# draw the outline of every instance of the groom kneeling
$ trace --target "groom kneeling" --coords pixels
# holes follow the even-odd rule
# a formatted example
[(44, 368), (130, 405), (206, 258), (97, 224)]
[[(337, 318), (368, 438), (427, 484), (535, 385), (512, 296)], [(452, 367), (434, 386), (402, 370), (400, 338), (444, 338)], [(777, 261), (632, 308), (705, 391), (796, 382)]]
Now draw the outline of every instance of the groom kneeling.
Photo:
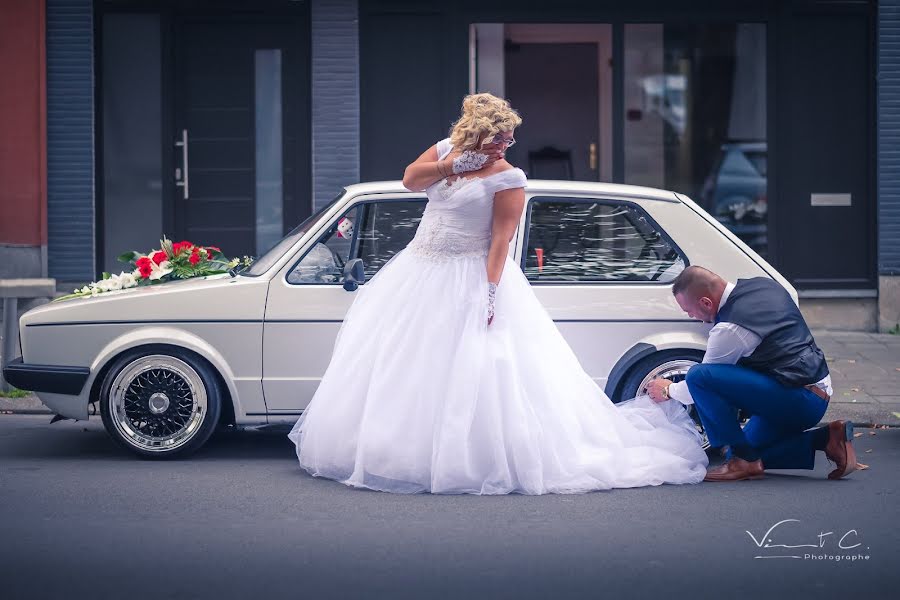
[[(728, 447), (728, 457), (724, 465), (708, 469), (705, 481), (729, 481), (763, 478), (764, 469), (814, 469), (815, 450), (822, 450), (837, 467), (828, 475), (829, 479), (838, 479), (856, 470), (852, 422), (834, 421), (826, 426), (815, 428), (826, 411), (832, 390), (828, 367), (793, 299), (779, 283), (764, 277), (738, 280), (735, 285), (703, 267), (689, 266), (674, 280), (672, 291), (680, 307), (692, 318), (716, 324), (711, 330), (703, 363), (690, 368), (685, 382), (674, 383), (664, 379), (652, 380), (647, 393), (657, 402), (671, 398), (686, 404), (694, 403), (711, 445)], [(739, 409), (752, 415), (742, 429), (736, 417)]]

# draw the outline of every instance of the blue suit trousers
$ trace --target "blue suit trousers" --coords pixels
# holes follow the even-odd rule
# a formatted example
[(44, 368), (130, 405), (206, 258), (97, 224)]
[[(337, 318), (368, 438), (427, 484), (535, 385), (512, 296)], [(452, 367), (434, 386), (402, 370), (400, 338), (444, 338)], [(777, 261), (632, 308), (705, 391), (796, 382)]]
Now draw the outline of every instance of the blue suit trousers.
[[(818, 424), (826, 411), (828, 403), (811, 391), (803, 387), (787, 387), (768, 375), (737, 365), (703, 363), (689, 369), (686, 380), (698, 414), (712, 446), (729, 446), (729, 455), (752, 461), (761, 458), (766, 469), (813, 469), (815, 461), (812, 428)], [(742, 429), (738, 421), (738, 408), (753, 416)]]

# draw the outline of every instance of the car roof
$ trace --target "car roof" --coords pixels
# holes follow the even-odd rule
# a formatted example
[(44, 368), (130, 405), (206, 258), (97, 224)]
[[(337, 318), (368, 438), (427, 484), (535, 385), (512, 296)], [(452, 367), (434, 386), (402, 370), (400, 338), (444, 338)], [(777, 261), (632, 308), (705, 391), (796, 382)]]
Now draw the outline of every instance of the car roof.
[[(581, 181), (529, 179), (526, 189), (529, 194), (564, 194), (568, 193), (587, 194), (621, 197), (629, 197), (674, 202), (680, 202), (675, 192), (648, 187), (620, 184)], [(346, 190), (350, 195), (371, 194), (409, 193), (400, 180), (378, 181), (354, 184), (346, 186)]]

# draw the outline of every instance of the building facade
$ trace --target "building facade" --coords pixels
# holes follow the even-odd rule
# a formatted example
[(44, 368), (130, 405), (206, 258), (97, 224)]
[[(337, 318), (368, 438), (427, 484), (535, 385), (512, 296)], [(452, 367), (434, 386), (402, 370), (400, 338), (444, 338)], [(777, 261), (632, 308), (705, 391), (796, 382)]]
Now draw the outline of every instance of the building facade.
[(466, 93), (485, 90), (507, 97), (525, 118), (508, 157), (532, 177), (611, 181), (672, 189), (690, 196), (777, 267), (799, 289), (805, 314), (816, 326), (887, 331), (900, 321), (900, 118), (900, 0), (667, 1), (443, 2), (400, 0), (9, 0), (2, 5), (0, 67), (10, 85), (0, 90), (0, 120), (9, 134), (0, 143), (0, 277), (51, 276), (66, 290), (121, 267), (114, 258), (124, 250), (155, 248), (161, 235), (219, 246), (229, 255), (259, 254), (350, 182), (400, 178), (405, 165), (446, 134)]

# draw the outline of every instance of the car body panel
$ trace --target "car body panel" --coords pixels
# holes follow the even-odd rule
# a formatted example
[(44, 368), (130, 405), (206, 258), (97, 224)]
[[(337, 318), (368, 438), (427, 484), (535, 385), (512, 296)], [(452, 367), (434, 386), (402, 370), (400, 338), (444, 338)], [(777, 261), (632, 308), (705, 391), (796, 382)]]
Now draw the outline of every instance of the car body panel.
[(42, 305), (22, 315), (20, 325), (24, 362), (31, 364), (89, 367), (91, 372), (81, 393), (76, 396), (37, 392), (38, 397), (54, 412), (75, 419), (87, 419), (91, 390), (98, 374), (107, 363), (126, 350), (146, 344), (173, 344), (196, 352), (211, 362), (223, 377), (235, 407), (235, 417), (242, 420), (247, 413), (266, 414), (261, 387), (262, 357), (262, 323), (267, 282), (248, 278), (232, 277), (226, 274), (147, 287), (110, 292), (94, 298), (74, 299)]
[[(359, 203), (391, 199), (425, 199), (424, 193), (406, 191), (398, 181), (352, 185), (266, 268), (254, 277), (221, 275), (105, 293), (99, 296), (43, 305), (23, 314), (20, 323), (24, 361), (29, 364), (89, 367), (91, 372), (79, 396), (39, 392), (43, 403), (62, 416), (80, 419), (88, 418), (88, 404), (102, 369), (125, 350), (148, 344), (171, 344), (196, 352), (210, 362), (226, 382), (237, 425), (293, 422), (310, 401), (328, 365), (342, 321), (355, 296), (338, 284), (290, 284), (286, 278), (292, 267), (348, 209)], [(588, 373), (603, 388), (615, 366), (618, 378), (627, 367), (629, 351), (636, 348), (704, 350), (709, 325), (686, 318), (671, 295), (671, 284), (652, 282), (540, 282), (533, 283), (533, 290)], [(771, 276), (788, 289), (796, 301), (796, 291), (768, 264), (688, 198), (670, 191), (602, 183), (531, 180), (526, 191), (527, 199), (552, 197), (616, 200), (640, 207), (676, 243), (687, 263), (707, 266), (732, 281), (740, 277)], [(510, 256), (521, 266), (526, 238), (527, 209), (510, 246)]]

